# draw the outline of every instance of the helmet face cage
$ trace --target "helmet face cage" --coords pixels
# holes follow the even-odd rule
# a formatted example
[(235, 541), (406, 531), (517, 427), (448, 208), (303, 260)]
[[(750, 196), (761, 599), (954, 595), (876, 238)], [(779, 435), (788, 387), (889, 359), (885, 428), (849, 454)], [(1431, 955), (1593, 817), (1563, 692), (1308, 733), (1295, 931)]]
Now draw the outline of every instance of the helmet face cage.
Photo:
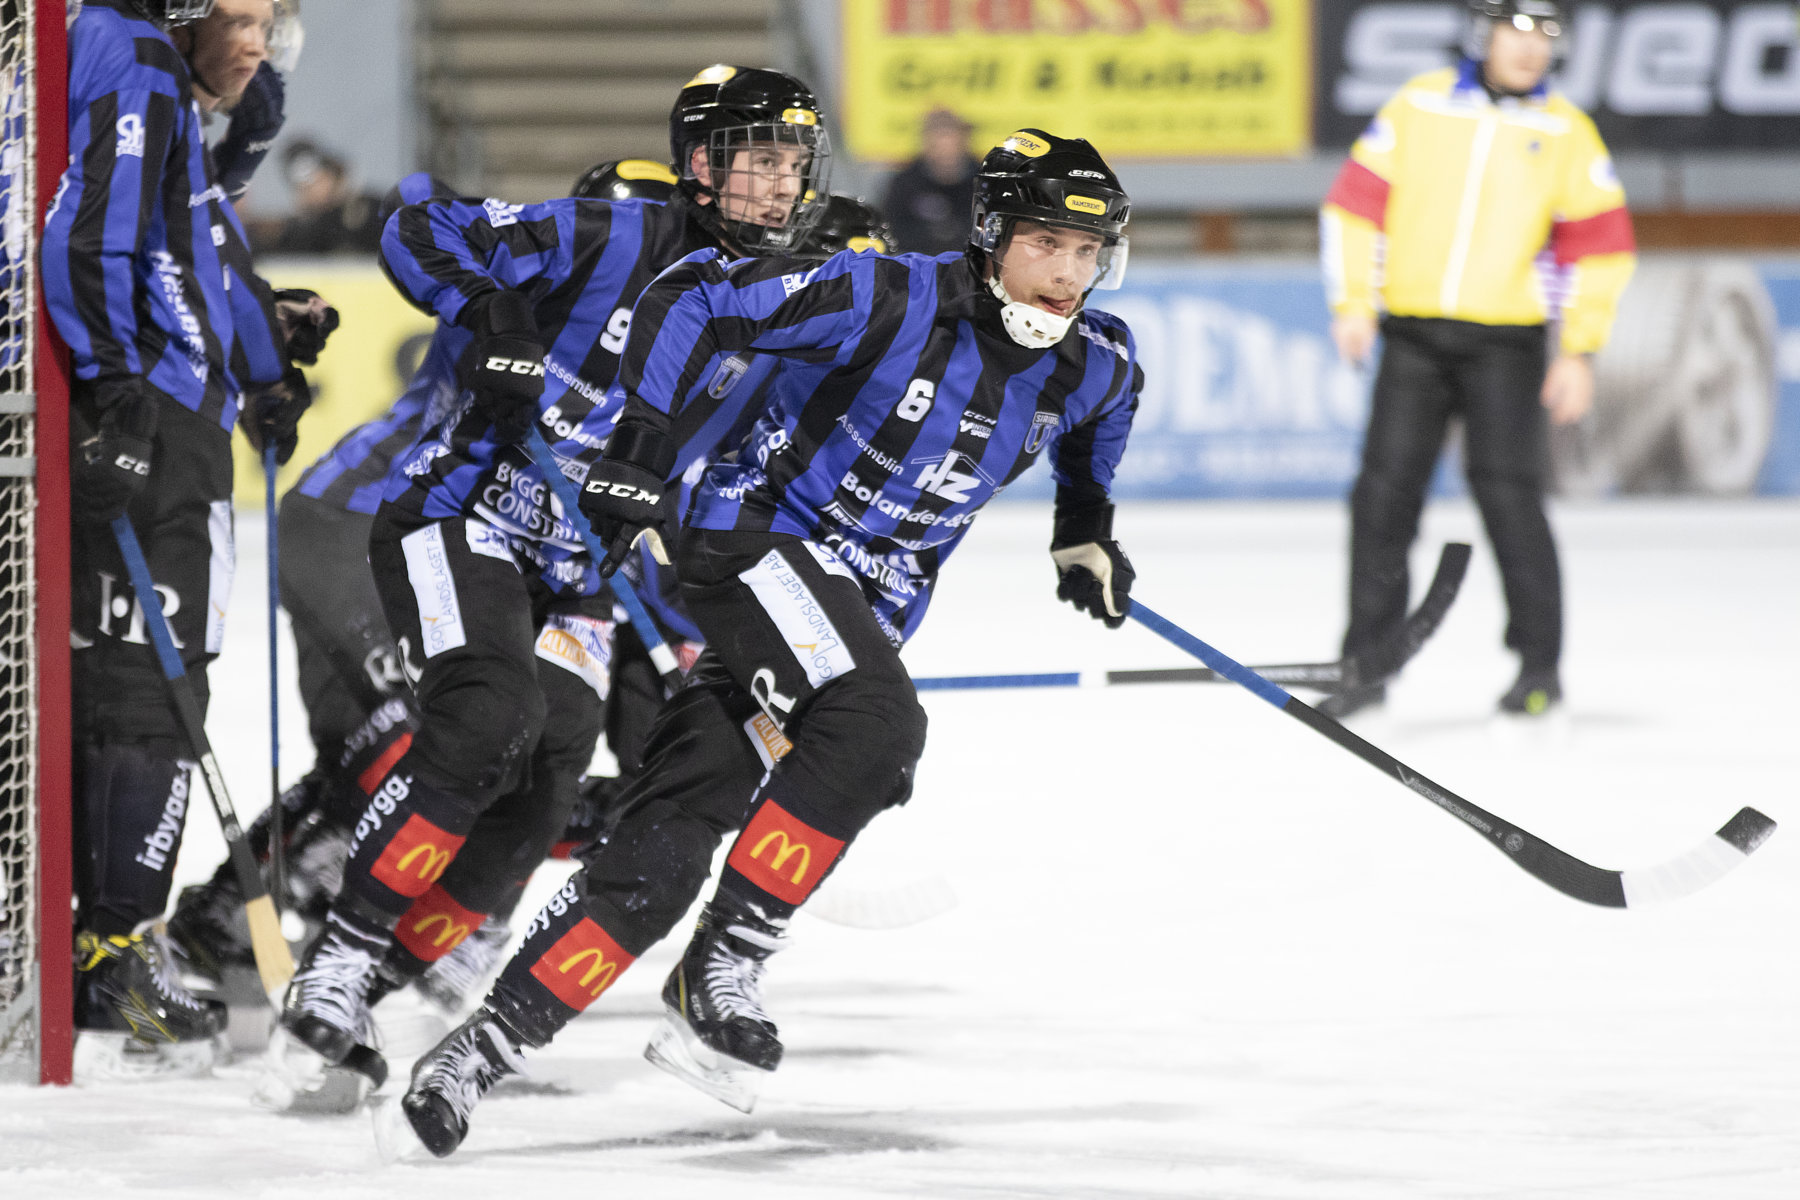
[(273, 23), (267, 39), (267, 57), (272, 67), (284, 77), (291, 74), (297, 65), (304, 46), (305, 33), (300, 14), (300, 0), (273, 0)]
[(1056, 220), (1049, 214), (1041, 212), (1015, 212), (996, 211), (986, 213), (976, 230), (973, 245), (986, 253), (997, 263), (1012, 235), (1016, 223), (1022, 219), (1045, 225), (1100, 234), (1103, 240), (1098, 255), (1095, 275), (1084, 290), (1112, 291), (1121, 288), (1125, 277), (1129, 251), (1129, 238), (1123, 235), (1109, 235), (1087, 224)]
[(197, 22), (209, 16), (216, 0), (138, 0), (140, 6), (151, 20), (166, 27), (172, 27)]
[(1508, 24), (1526, 32), (1538, 30), (1551, 40), (1552, 50), (1551, 71), (1559, 68), (1568, 52), (1568, 25), (1562, 5), (1555, 0), (1472, 0), (1468, 7), (1462, 49), (1465, 56), (1477, 62), (1484, 62), (1489, 54), (1494, 27), (1499, 24)]
[[(705, 148), (712, 182), (697, 189), (712, 198), (722, 231), (738, 248), (749, 254), (780, 254), (794, 252), (823, 211), (828, 194), (830, 154), (829, 137), (808, 111), (812, 123), (760, 123), (712, 128)], [(683, 178), (693, 179), (691, 161), (681, 163)]]

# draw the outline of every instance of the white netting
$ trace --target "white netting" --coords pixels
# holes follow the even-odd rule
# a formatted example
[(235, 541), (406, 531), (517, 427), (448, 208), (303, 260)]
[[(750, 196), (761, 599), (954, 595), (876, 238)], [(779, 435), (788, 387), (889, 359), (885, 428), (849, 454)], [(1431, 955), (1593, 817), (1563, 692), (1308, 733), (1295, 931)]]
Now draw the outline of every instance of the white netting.
[(0, 0), (0, 1078), (36, 1078), (38, 1050), (35, 963), (37, 952), (35, 813), (37, 744), (35, 648), (33, 380), (32, 375), (31, 236), (36, 199), (31, 185), (35, 148), (30, 95), (35, 63), (30, 2)]

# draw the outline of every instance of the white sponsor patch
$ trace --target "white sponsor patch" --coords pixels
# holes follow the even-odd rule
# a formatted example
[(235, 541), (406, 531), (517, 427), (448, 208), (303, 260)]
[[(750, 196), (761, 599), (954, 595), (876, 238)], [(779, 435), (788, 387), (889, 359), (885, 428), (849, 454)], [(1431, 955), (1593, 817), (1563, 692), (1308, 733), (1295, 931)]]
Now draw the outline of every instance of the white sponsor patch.
[(853, 582), (858, 582), (857, 576), (837, 555), (828, 548), (812, 542), (807, 542), (803, 545), (823, 570), (830, 574), (841, 576)]
[(792, 744), (785, 736), (777, 724), (766, 714), (759, 712), (744, 722), (743, 727), (765, 770), (769, 769), (792, 748)]
[(422, 648), (427, 659), (466, 644), (466, 636), (454, 579), (448, 562), (441, 524), (433, 524), (402, 537), (402, 547), (420, 615)]
[(232, 501), (220, 500), (210, 504), (208, 527), (211, 550), (208, 586), (208, 605), (204, 644), (208, 654), (222, 653), (225, 631), (225, 619), (235, 573), (235, 554)]
[(821, 604), (779, 551), (771, 550), (761, 561), (738, 576), (751, 589), (804, 670), (811, 685), (818, 686), (855, 668), (854, 659)]
[(572, 614), (551, 614), (537, 638), (535, 650), (537, 656), (572, 672), (589, 684), (603, 702), (607, 699), (610, 691), (610, 662), (613, 646), (615, 624), (595, 618)]
[(115, 145), (115, 157), (129, 156), (143, 158), (145, 151), (145, 130), (142, 116), (135, 113), (128, 113), (119, 117), (114, 124), (117, 137)]
[(513, 555), (508, 538), (502, 531), (487, 523), (473, 518), (465, 520), (465, 531), (468, 548), (472, 553), (507, 562), (517, 568), (517, 562)]

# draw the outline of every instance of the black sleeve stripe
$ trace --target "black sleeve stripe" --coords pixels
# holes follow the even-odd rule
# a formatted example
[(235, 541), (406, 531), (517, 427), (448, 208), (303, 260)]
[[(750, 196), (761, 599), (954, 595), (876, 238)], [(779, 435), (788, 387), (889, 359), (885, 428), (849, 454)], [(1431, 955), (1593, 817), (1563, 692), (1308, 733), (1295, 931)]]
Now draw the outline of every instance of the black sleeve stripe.
[(134, 55), (137, 63), (166, 73), (179, 83), (186, 83), (189, 76), (187, 64), (171, 44), (161, 39), (153, 38), (134, 38)]

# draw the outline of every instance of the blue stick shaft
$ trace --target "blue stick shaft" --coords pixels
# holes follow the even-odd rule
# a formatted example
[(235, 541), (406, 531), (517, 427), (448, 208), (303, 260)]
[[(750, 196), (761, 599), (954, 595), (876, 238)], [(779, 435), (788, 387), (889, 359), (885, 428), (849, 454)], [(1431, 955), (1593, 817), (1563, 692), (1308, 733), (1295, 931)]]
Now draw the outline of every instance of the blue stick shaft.
[(1132, 599), (1129, 616), (1201, 660), (1210, 668), (1250, 691), (1278, 709), (1283, 709), (1293, 697), (1288, 692), (1151, 610), (1142, 602)]
[[(608, 580), (615, 596), (666, 685), (672, 689), (679, 684), (681, 676), (673, 651), (667, 644), (631, 583), (618, 571)], [(553, 452), (539, 431), (534, 428), (529, 432), (528, 447), (532, 457), (562, 504), (566, 514), (582, 539), (597, 568), (607, 553), (584, 523), (579, 505), (579, 496), (572, 482), (563, 475)]]

